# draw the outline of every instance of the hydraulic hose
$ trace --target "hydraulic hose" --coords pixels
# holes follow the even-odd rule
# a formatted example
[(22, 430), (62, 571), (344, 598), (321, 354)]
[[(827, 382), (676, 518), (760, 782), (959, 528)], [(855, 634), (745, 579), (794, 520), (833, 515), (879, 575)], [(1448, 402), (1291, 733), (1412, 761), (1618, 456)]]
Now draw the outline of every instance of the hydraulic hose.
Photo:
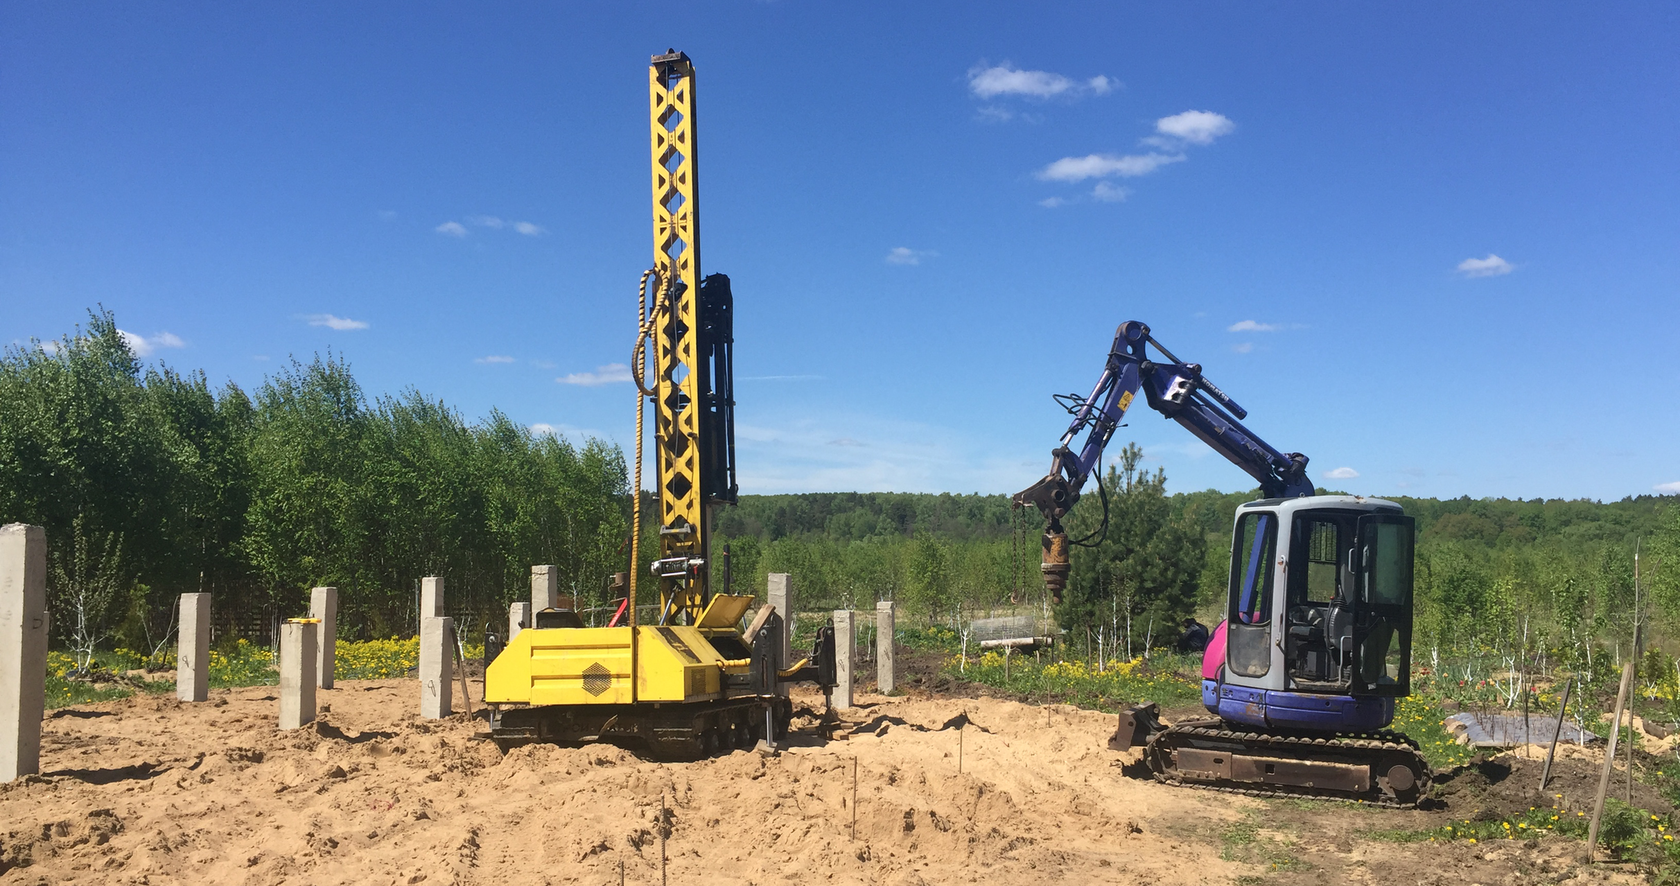
[(641, 506), (640, 496), (643, 471), (644, 408), (646, 399), (655, 395), (645, 386), (645, 369), (646, 345), (653, 332), (655, 307), (651, 302), (649, 280), (655, 281), (655, 292), (659, 278), (657, 269), (649, 269), (643, 273), (639, 286), (637, 314), (637, 337), (632, 356), (632, 377), (638, 389), (636, 412), (636, 433), (632, 495), (631, 567), (629, 571), (626, 607), (631, 635), (631, 670), (632, 702), (634, 698), (638, 663), (637, 620), (637, 589), (639, 574), (639, 553)]

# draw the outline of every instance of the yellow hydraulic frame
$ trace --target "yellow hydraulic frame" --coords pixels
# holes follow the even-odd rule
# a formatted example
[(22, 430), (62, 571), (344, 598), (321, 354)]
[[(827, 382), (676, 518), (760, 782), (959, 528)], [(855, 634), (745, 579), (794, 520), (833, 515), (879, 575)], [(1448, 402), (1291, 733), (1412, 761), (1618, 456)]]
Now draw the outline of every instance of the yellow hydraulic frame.
[[(643, 324), (654, 344), (654, 384), (650, 392), (656, 411), (655, 431), (658, 478), (661, 621), (672, 622), (680, 613), (689, 624), (698, 623), (708, 593), (709, 522), (701, 478), (698, 375), (699, 343), (700, 243), (698, 221), (698, 176), (694, 67), (685, 53), (673, 52), (653, 58), (649, 70), (649, 97), (655, 296)], [(632, 600), (637, 577), (631, 576)]]

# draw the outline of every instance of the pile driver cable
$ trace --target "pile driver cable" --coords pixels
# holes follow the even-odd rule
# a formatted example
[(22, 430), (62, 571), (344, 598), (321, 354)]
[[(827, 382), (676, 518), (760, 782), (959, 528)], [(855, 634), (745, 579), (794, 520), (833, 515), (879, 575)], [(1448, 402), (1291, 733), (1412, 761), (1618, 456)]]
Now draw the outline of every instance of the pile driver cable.
[(628, 622), (633, 634), (637, 622), (636, 613), (641, 515), (640, 495), (643, 472), (643, 445), (645, 400), (656, 395), (645, 386), (646, 345), (652, 334), (655, 305), (651, 303), (649, 281), (654, 280), (656, 288), (660, 278), (656, 267), (642, 273), (638, 295), (638, 333), (632, 356), (632, 375), (637, 388), (635, 462), (632, 484), (632, 507), (631, 564), (628, 585), (627, 610)]

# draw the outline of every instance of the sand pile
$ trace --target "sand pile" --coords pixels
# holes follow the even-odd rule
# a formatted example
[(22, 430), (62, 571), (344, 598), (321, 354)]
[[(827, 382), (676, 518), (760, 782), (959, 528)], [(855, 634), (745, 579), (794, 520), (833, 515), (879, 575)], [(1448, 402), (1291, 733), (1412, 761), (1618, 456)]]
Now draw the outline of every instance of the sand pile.
[[(320, 696), (328, 708), (312, 729), (278, 733), (274, 689), (217, 690), (209, 703), (185, 706), (169, 698), (140, 697), (59, 712), (45, 723), (43, 775), (0, 787), (0, 883), (358, 883), (611, 884), (660, 882), (661, 833), (672, 884), (1040, 882), (1198, 884), (1269, 873), (1267, 860), (1231, 850), (1230, 829), (1276, 809), (1260, 801), (1200, 791), (1173, 790), (1121, 772), (1135, 757), (1105, 750), (1115, 720), (1108, 715), (983, 698), (864, 699), (864, 706), (847, 713), (829, 740), (808, 729), (779, 757), (740, 752), (694, 763), (655, 764), (614, 746), (528, 746), (504, 755), (482, 737), (483, 721), (416, 719), (418, 689), (409, 681), (346, 682)], [(1375, 874), (1387, 862), (1414, 864), (1415, 847), (1363, 843), (1360, 866)], [(1323, 804), (1325, 817), (1345, 817), (1346, 804)], [(853, 766), (857, 772), (856, 835), (852, 833)]]

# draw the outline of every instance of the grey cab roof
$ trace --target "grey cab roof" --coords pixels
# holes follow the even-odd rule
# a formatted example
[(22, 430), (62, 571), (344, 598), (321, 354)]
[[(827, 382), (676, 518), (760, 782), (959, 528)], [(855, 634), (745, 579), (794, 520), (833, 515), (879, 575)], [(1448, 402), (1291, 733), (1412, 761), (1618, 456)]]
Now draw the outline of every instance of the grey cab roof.
[(1284, 513), (1300, 510), (1329, 508), (1370, 512), (1403, 513), (1401, 506), (1393, 501), (1367, 496), (1341, 495), (1317, 495), (1291, 498), (1271, 498), (1247, 502), (1238, 506), (1238, 511), (1253, 508), (1263, 508)]

